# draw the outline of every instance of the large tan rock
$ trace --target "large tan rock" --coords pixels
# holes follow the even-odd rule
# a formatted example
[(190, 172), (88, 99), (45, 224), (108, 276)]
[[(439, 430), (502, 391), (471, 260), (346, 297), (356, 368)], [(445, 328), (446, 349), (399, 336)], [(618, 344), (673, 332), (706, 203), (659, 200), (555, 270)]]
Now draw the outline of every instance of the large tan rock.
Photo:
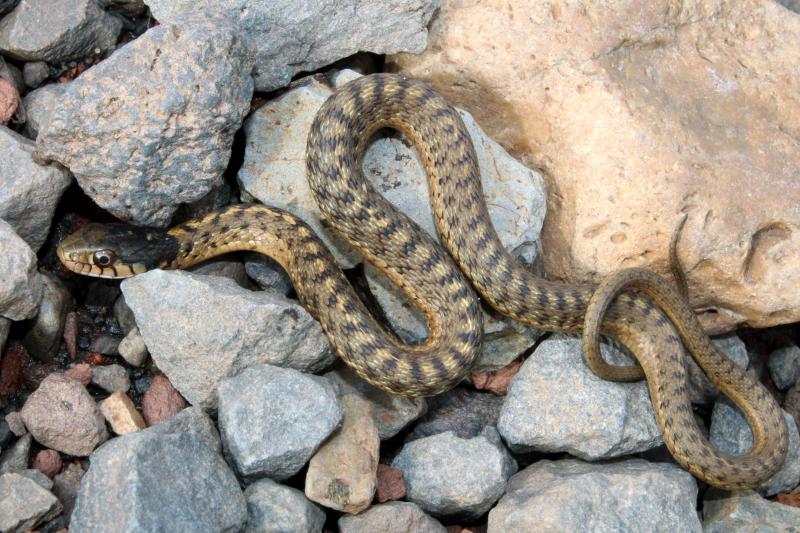
[(742, 324), (763, 327), (800, 319), (800, 172), (800, 17), (771, 0), (616, 1), (511, 3), (499, 0), (476, 2), (445, 0), (431, 28), (428, 50), (421, 56), (395, 55), (389, 61), (400, 70), (431, 83), (457, 105), (470, 111), (487, 132), (530, 167), (541, 169), (548, 180), (548, 212), (542, 236), (546, 270), (552, 278), (591, 282), (620, 267), (645, 266), (666, 274), (669, 237), (683, 213), (689, 214), (679, 245), (679, 257), (688, 275), (693, 302), (709, 330), (720, 331)]

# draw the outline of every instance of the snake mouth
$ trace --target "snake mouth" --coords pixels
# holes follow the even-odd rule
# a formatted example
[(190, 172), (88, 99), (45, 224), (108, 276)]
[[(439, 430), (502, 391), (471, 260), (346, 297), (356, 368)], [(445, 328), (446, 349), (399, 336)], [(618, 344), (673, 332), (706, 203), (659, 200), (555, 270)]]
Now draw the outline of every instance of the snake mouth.
[(75, 273), (92, 277), (107, 279), (124, 279), (146, 271), (147, 267), (143, 264), (123, 265), (99, 266), (92, 261), (90, 255), (80, 252), (68, 251), (63, 244), (57, 247), (56, 253), (58, 258), (64, 267)]

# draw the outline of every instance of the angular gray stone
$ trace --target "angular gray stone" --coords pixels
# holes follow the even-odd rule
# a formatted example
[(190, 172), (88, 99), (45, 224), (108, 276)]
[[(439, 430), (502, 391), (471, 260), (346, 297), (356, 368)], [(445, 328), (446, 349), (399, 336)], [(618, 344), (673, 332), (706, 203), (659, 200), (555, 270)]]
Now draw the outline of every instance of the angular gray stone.
[(78, 464), (73, 462), (66, 465), (65, 469), (53, 478), (53, 487), (52, 492), (59, 500), (63, 507), (63, 516), (69, 521), (76, 500), (82, 478), (85, 473), (84, 469)]
[(18, 235), (24, 239), (33, 250), (38, 250), (46, 239), (56, 206), (64, 191), (72, 180), (66, 171), (55, 166), (43, 166), (33, 162), (32, 155), (35, 145), (32, 141), (0, 125), (0, 216), (14, 228)]
[(779, 503), (766, 500), (753, 491), (739, 491), (729, 492), (711, 488), (706, 494), (703, 503), (703, 533), (728, 533), (733, 531), (752, 532), (785, 532), (796, 531), (800, 520), (800, 509)]
[[(329, 87), (313, 79), (304, 85), (291, 90), (272, 100), (252, 114), (245, 123), (246, 147), (244, 163), (237, 176), (242, 189), (262, 202), (289, 210), (310, 224), (331, 249), (340, 265), (348, 269), (362, 260), (357, 253), (322, 222), (323, 216), (311, 194), (306, 179), (305, 154), (308, 132), (316, 112), (333, 92)], [(461, 115), (474, 142), (490, 215), (501, 240), (508, 249), (515, 249), (538, 239), (545, 212), (544, 180), (541, 175), (527, 168), (515, 160), (481, 130), (469, 114), (461, 111)], [(365, 154), (363, 166), (377, 190), (431, 234), (436, 236), (428, 195), (427, 178), (413, 148), (396, 139), (384, 138), (371, 143)], [(533, 254), (526, 254), (524, 259), (533, 260)]]
[(416, 504), (408, 502), (388, 502), (383, 504), (375, 505), (363, 512), (356, 515), (344, 515), (339, 519), (338, 524), (340, 533), (371, 533), (375, 532), (388, 533), (446, 533), (446, 528), (433, 518), (423, 512)]
[(129, 364), (136, 367), (142, 366), (147, 359), (149, 353), (142, 337), (137, 327), (135, 327), (120, 341), (118, 349), (120, 356)]
[(50, 73), (49, 66), (46, 62), (40, 61), (33, 62), (27, 62), (23, 67), (23, 75), (25, 83), (27, 86), (34, 89), (39, 87), (43, 81), (49, 77)]
[(235, 476), (220, 455), (210, 450), (198, 436), (186, 432), (169, 435), (135, 432), (112, 440), (92, 454), (89, 468), (82, 480), (69, 530), (99, 532), (169, 531), (237, 531), (243, 527), (247, 518), (246, 502)]
[(113, 50), (122, 28), (122, 21), (107, 14), (100, 6), (97, 0), (21, 0), (16, 8), (0, 22), (0, 52), (7, 56), (26, 61), (46, 61), (52, 63), (59, 63)]
[(388, 393), (371, 385), (359, 377), (347, 365), (342, 365), (342, 367), (325, 375), (336, 383), (341, 393), (357, 393), (371, 405), (372, 417), (381, 440), (385, 440), (394, 436), (411, 422), (420, 417), (426, 410), (427, 406), (425, 398), (406, 398)]
[(21, 475), (30, 479), (46, 490), (51, 490), (53, 486), (53, 481), (37, 469), (26, 469), (15, 472)]
[(785, 390), (797, 383), (800, 376), (800, 347), (793, 345), (774, 350), (768, 355), (767, 364), (770, 376), (776, 387), (781, 390)]
[(201, 408), (195, 406), (191, 406), (184, 409), (177, 414), (153, 426), (147, 428), (142, 431), (147, 433), (170, 434), (185, 432), (195, 434), (212, 450), (219, 453), (222, 449), (220, 438), (219, 434), (214, 423), (211, 419)]
[(288, 275), (277, 262), (270, 258), (260, 254), (252, 253), (246, 255), (245, 266), (247, 275), (255, 281), (262, 290), (270, 290), (285, 295), (289, 294), (293, 286), (291, 280)]
[(343, 410), (338, 400), (335, 388), (326, 378), (305, 374), (295, 370), (264, 364), (250, 367), (233, 377), (225, 379), (220, 383), (218, 421), (224, 447), (240, 475), (249, 479), (265, 477), (280, 481), (292, 476), (303, 467), (324, 441), (342, 422)]
[(61, 98), (69, 86), (69, 83), (51, 83), (28, 93), (23, 100), (23, 105), (27, 116), (27, 120), (25, 124), (25, 133), (30, 139), (35, 139), (42, 128), (49, 121), (50, 115), (53, 109), (60, 104)]
[(99, 205), (119, 218), (149, 225), (167, 225), (179, 204), (197, 201), (221, 181), (228, 162), (233, 135), (249, 109), (253, 86), (250, 74), (255, 54), (241, 28), (227, 17), (197, 15), (154, 27), (138, 38), (117, 50), (112, 56), (86, 71), (69, 86), (37, 138), (37, 155), (44, 160), (56, 160), (70, 169), (85, 192)]
[(449, 432), (439, 434), (407, 443), (392, 462), (392, 466), (403, 472), (406, 488), (406, 498), (434, 516), (467, 519), (476, 519), (491, 508), (504, 492), (506, 482), (517, 470), (517, 464), (503, 445), (496, 430), (489, 426), (480, 436), (469, 439), (462, 439)]
[(112, 364), (110, 365), (94, 367), (92, 375), (92, 383), (109, 392), (116, 392), (114, 391), (126, 392), (130, 389), (131, 383), (127, 370), (119, 364)]
[[(617, 383), (604, 380), (596, 376), (583, 361), (581, 340), (577, 337), (558, 334), (542, 342), (524, 364), (510, 384), (498, 421), (498, 430), (513, 451), (565, 452), (587, 460), (615, 457), (648, 450), (662, 444), (661, 434), (655, 419), (646, 384), (642, 382), (632, 383)], [(614, 355), (611, 347), (601, 342), (602, 355), (613, 362), (618, 361), (622, 354)]]
[(246, 291), (229, 279), (183, 272), (154, 270), (126, 280), (121, 284), (126, 302), (134, 312), (142, 337), (155, 362), (176, 388), (191, 404), (212, 409), (216, 404), (216, 388), (220, 380), (255, 364), (266, 363), (315, 372), (331, 364), (336, 359), (320, 325), (296, 302), (275, 293)]
[(105, 421), (97, 405), (81, 383), (60, 373), (52, 373), (43, 380), (40, 385), (29, 397), (20, 412), (26, 426), (35, 439), (44, 446), (75, 456), (88, 456), (98, 444), (105, 441), (108, 437)]
[[(726, 399), (716, 402), (713, 408), (709, 430), (711, 444), (720, 451), (735, 455), (745, 454), (753, 446), (753, 438), (752, 431), (740, 411)], [(770, 478), (757, 488), (758, 492), (766, 497), (795, 488), (800, 482), (800, 436), (797, 425), (793, 417), (784, 411), (783, 413), (787, 424), (789, 439), (788, 454), (782, 467)]]
[(640, 459), (630, 459), (614, 463), (594, 464), (572, 459), (555, 461), (543, 460), (533, 464), (510, 479), (504, 496), (489, 514), (488, 533), (499, 533), (509, 531), (634, 531), (701, 532), (702, 528), (695, 509), (698, 487), (693, 477), (675, 465), (648, 462)]
[(406, 442), (450, 431), (459, 438), (466, 439), (478, 436), (489, 426), (496, 427), (500, 411), (504, 398), (491, 393), (479, 392), (461, 387), (457, 387), (449, 391), (428, 400), (428, 411), (415, 425), (413, 429), (406, 438)]
[(16, 472), (28, 469), (32, 445), (32, 435), (29, 432), (21, 437), (11, 446), (4, 450), (0, 457), (0, 474), (12, 472)]
[(46, 521), (58, 515), (62, 509), (61, 505), (55, 496), (32, 480), (16, 473), (7, 473), (0, 476), (0, 529), (3, 533), (10, 532), (20, 532), (32, 530), (36, 525)]
[(262, 479), (247, 487), (244, 494), (247, 501), (248, 519), (245, 533), (318, 533), (322, 531), (326, 518), (325, 513), (299, 490), (279, 484), (269, 479)]
[(313, 2), (289, 0), (145, 0), (155, 18), (162, 23), (172, 21), (183, 13), (210, 10), (230, 11), (236, 14), (244, 32), (252, 35), (258, 45), (255, 75), (256, 87), (263, 92), (287, 85), (295, 74), (302, 71), (311, 71), (360, 51), (388, 54), (403, 51), (419, 53), (425, 49), (427, 38), (427, 24), (440, 4), (440, 0), (395, 0), (389, 4), (367, 0), (321, 0)]
[(4, 317), (13, 321), (23, 320), (35, 316), (44, 291), (44, 283), (42, 277), (37, 270), (37, 258), (27, 243), (17, 235), (13, 228), (0, 217), (0, 257), (5, 258), (0, 263), (0, 317)]
[(38, 312), (31, 326), (22, 339), (22, 343), (31, 356), (41, 361), (50, 361), (57, 354), (63, 334), (66, 315), (74, 303), (71, 293), (57, 277), (47, 273), (42, 273), (43, 295)]

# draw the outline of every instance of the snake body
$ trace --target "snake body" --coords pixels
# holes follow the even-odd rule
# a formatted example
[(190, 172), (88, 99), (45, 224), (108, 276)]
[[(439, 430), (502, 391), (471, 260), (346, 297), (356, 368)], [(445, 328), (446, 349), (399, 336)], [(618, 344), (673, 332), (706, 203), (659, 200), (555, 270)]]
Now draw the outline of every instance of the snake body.
[[(367, 381), (392, 393), (410, 396), (437, 394), (457, 384), (472, 365), (482, 342), (481, 312), (473, 287), (488, 304), (509, 317), (543, 330), (576, 332), (582, 330), (590, 302), (588, 346), (598, 332), (617, 337), (635, 356), (648, 383), (651, 400), (668, 449), (681, 465), (708, 483), (725, 488), (754, 487), (768, 478), (781, 466), (787, 452), (787, 430), (781, 410), (763, 386), (712, 346), (683, 297), (662, 280), (657, 290), (638, 271), (616, 276), (595, 295), (595, 287), (556, 283), (535, 276), (507, 253), (493, 228), (483, 196), (474, 148), (459, 114), (426, 84), (397, 75), (377, 74), (360, 78), (340, 88), (318, 111), (308, 137), (307, 168), (311, 190), (329, 223), (400, 288), (428, 319), (429, 336), (423, 344), (406, 346), (380, 326), (357, 297), (325, 245), (303, 221), (280, 209), (259, 205), (236, 205), (164, 231), (118, 226), (87, 225), (62, 243), (58, 255), (67, 267), (90, 276), (123, 277), (154, 268), (184, 268), (214, 256), (238, 250), (252, 250), (274, 257), (287, 271), (303, 304), (319, 320), (335, 351)], [(450, 255), (405, 215), (388, 203), (361, 172), (361, 156), (376, 130), (388, 127), (400, 130), (415, 146), (428, 174), (431, 205), (439, 235)], [(740, 408), (754, 432), (754, 446), (745, 456), (731, 456), (715, 450), (697, 425), (688, 394), (682, 338), (712, 382)], [(617, 295), (625, 286), (634, 289)]]

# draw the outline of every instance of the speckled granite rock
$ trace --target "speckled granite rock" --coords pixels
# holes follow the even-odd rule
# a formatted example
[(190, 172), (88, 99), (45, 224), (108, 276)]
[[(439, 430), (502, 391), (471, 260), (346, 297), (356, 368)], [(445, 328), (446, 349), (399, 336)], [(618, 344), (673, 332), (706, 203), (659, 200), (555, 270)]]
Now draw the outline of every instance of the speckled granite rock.
[(0, 531), (7, 532), (22, 532), (32, 530), (37, 525), (54, 517), (60, 513), (62, 509), (60, 502), (53, 494), (46, 490), (30, 479), (16, 473), (7, 473), (0, 476)]
[(316, 505), (307, 499), (303, 493), (296, 489), (279, 484), (269, 479), (262, 479), (248, 486), (244, 493), (247, 502), (248, 514), (246, 533), (321, 533), (325, 522), (325, 513)]

